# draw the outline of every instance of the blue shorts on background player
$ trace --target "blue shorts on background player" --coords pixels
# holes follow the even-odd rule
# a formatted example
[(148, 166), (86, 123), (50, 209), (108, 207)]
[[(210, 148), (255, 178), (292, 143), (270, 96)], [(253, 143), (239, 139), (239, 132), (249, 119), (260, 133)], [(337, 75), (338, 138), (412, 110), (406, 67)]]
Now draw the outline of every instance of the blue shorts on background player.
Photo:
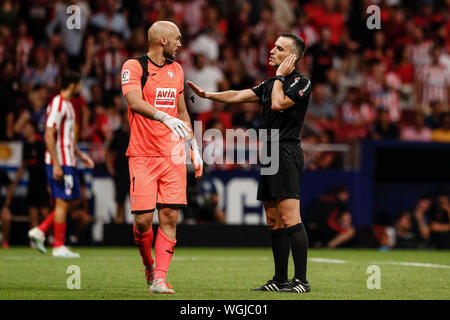
[(62, 180), (55, 180), (53, 177), (53, 165), (48, 165), (47, 163), (46, 168), (48, 182), (51, 190), (52, 197), (56, 199), (57, 198), (63, 199), (68, 201), (81, 198), (80, 183), (78, 174), (76, 168), (71, 166), (61, 166), (64, 174)]

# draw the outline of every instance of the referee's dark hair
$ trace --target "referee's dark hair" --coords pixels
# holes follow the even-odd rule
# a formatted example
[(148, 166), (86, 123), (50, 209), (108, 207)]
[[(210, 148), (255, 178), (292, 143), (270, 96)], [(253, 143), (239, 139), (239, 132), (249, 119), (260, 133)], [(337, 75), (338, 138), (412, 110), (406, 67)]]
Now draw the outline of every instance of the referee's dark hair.
[(65, 73), (64, 73), (61, 78), (61, 88), (63, 89), (67, 89), (72, 83), (77, 84), (81, 79), (81, 75), (77, 72), (73, 71), (69, 71)]
[(293, 42), (294, 50), (295, 50), (298, 57), (297, 61), (300, 60), (303, 56), (306, 49), (306, 46), (304, 40), (300, 37), (294, 34), (288, 33), (282, 33), (281, 37), (283, 37), (291, 39)]

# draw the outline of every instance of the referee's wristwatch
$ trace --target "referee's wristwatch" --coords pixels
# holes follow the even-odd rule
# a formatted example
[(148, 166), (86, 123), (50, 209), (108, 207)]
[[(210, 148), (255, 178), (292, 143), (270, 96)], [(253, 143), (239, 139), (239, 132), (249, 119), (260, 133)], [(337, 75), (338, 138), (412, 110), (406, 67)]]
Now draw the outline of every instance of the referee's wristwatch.
[(282, 82), (283, 84), (285, 81), (285, 77), (281, 76), (282, 75), (277, 75), (276, 77), (275, 75), (275, 80), (278, 80)]

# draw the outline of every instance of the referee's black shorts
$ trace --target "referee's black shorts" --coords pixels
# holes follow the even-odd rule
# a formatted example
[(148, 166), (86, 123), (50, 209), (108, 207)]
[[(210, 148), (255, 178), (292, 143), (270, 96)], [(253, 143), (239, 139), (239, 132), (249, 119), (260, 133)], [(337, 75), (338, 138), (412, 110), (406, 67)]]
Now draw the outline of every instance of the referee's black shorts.
[[(279, 147), (279, 167), (277, 172), (272, 175), (260, 175), (257, 195), (257, 199), (261, 201), (276, 202), (278, 198), (291, 198), (300, 199), (300, 185), (304, 164), (303, 152), (301, 148), (300, 144), (297, 140), (296, 142), (280, 142)], [(261, 167), (269, 167), (270, 163), (266, 165), (261, 165)]]

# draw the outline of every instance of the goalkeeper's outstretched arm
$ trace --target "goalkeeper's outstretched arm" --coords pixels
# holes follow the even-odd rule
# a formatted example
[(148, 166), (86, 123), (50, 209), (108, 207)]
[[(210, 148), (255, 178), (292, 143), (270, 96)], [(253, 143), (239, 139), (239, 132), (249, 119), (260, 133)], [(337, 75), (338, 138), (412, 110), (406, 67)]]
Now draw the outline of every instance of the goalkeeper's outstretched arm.
[(193, 82), (187, 80), (187, 84), (200, 98), (205, 98), (224, 103), (236, 103), (251, 102), (255, 102), (259, 100), (258, 96), (250, 89), (240, 90), (238, 91), (234, 90), (230, 90), (222, 92), (208, 92), (194, 84)]

